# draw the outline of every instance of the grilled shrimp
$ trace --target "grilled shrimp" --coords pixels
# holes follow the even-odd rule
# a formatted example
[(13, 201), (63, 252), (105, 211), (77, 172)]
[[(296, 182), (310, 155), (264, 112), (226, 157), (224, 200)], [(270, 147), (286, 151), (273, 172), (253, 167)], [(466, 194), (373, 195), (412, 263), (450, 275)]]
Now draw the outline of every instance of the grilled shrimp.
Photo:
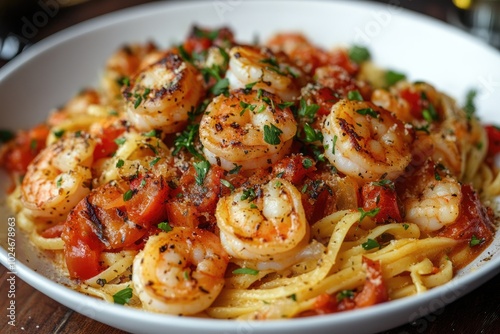
[(95, 140), (86, 134), (82, 133), (64, 137), (44, 149), (29, 166), (21, 186), (22, 202), (33, 217), (52, 219), (64, 219), (66, 214), (83, 198), (89, 193), (92, 176), (90, 167), (93, 161), (93, 153), (96, 145)]
[(276, 95), (263, 91), (236, 90), (232, 92), (230, 96), (219, 95), (209, 104), (201, 121), (199, 132), (201, 141), (204, 146), (204, 154), (212, 165), (216, 164), (227, 170), (233, 169), (235, 164), (240, 166), (244, 170), (252, 169), (269, 166), (281, 158), (289, 152), (297, 127), (293, 114), (288, 107), (282, 109), (278, 106), (281, 101)]
[(407, 190), (401, 197), (406, 213), (406, 221), (417, 224), (423, 231), (428, 232), (436, 231), (447, 225), (452, 223), (458, 218), (462, 198), (461, 185), (456, 179), (448, 175), (440, 175), (447, 170), (442, 170), (442, 165), (438, 164), (436, 166), (432, 160), (428, 160), (415, 174), (411, 176), (411, 179), (416, 180), (415, 184), (406, 185)]
[(461, 188), (459, 183), (454, 179), (450, 177), (446, 177), (439, 181), (433, 181), (429, 183), (419, 197), (406, 201), (405, 205), (406, 213), (406, 221), (417, 224), (424, 232), (430, 232), (438, 230), (445, 226), (454, 222), (458, 216), (461, 199)]
[(262, 89), (280, 96), (284, 100), (289, 101), (297, 98), (300, 94), (300, 84), (299, 80), (302, 75), (301, 71), (293, 65), (285, 54), (281, 53), (274, 53), (270, 50), (266, 48), (259, 48), (248, 46), (235, 46), (230, 51), (229, 69), (226, 73), (226, 77), (229, 81), (230, 89), (244, 88), (249, 84), (254, 84), (253, 89)]
[(192, 65), (182, 60), (180, 56), (171, 52), (167, 52), (162, 59), (148, 66), (133, 77), (129, 86), (125, 88), (123, 94), (125, 98), (128, 117), (132, 125), (141, 131), (148, 131), (152, 129), (160, 129), (166, 133), (173, 133), (182, 129), (187, 122), (189, 112), (195, 108), (204, 94), (204, 89), (202, 79), (197, 69)]
[(411, 133), (392, 113), (369, 102), (341, 100), (333, 106), (331, 112), (324, 121), (322, 132), (324, 137), (325, 155), (336, 168), (343, 173), (356, 178), (362, 182), (377, 180), (383, 175), (390, 179), (394, 179), (402, 173), (411, 160), (411, 153), (410, 146), (413, 139)]
[(410, 105), (406, 100), (395, 94), (393, 94), (387, 90), (383, 89), (377, 89), (372, 92), (371, 98), (371, 102), (385, 109), (390, 111), (395, 114), (398, 119), (404, 122), (408, 122), (409, 123), (413, 121), (413, 117), (410, 112)]
[(217, 236), (205, 230), (182, 227), (175, 227), (171, 232), (162, 232), (149, 238), (144, 249), (136, 256), (133, 266), (133, 278), (134, 288), (145, 308), (149, 310), (163, 313), (183, 315), (190, 315), (198, 313), (208, 308), (220, 292), (224, 285), (224, 275), (229, 259), (227, 254), (222, 247)]
[(283, 179), (275, 178), (256, 189), (241, 189), (219, 200), (216, 210), (217, 225), (220, 229), (221, 242), (225, 250), (236, 259), (255, 261), (260, 266), (266, 261), (274, 263), (278, 269), (281, 262), (286, 263), (288, 258), (292, 258), (306, 246), (309, 240), (309, 227), (301, 200), (301, 195), (294, 185)]

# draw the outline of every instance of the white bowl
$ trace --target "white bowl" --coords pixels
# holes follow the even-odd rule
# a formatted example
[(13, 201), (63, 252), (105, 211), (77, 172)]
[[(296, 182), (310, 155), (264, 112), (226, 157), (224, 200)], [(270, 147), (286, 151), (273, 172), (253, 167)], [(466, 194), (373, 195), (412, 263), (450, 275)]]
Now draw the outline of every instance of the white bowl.
[[(14, 129), (30, 127), (44, 120), (51, 109), (63, 103), (83, 87), (95, 84), (106, 59), (120, 45), (127, 42), (153, 40), (162, 46), (181, 41), (193, 23), (210, 27), (227, 25), (235, 30), (238, 41), (252, 41), (256, 35), (262, 40), (278, 31), (302, 31), (315, 42), (325, 47), (332, 47), (339, 44), (363, 44), (369, 47), (376, 62), (383, 66), (404, 72), (413, 80), (425, 80), (460, 100), (471, 87), (480, 90), (478, 105), (480, 118), (486, 122), (500, 122), (497, 112), (500, 99), (500, 56), (498, 52), (467, 35), (442, 23), (393, 6), (362, 2), (282, 1), (250, 1), (226, 0), (201, 2), (153, 3), (113, 13), (75, 26), (34, 45), (0, 70), (1, 127)], [(3, 208), (0, 218), (0, 261), (7, 267), (14, 263), (18, 276), (43, 293), (82, 314), (115, 327), (134, 333), (274, 333), (334, 332), (365, 333), (381, 331), (412, 321), (449, 303), (480, 285), (500, 271), (500, 236), (498, 232), (494, 242), (476, 261), (462, 271), (448, 284), (420, 295), (390, 302), (365, 309), (318, 317), (262, 322), (242, 322), (221, 320), (186, 318), (155, 314), (107, 303), (83, 295), (55, 282), (60, 280), (50, 263), (33, 248), (19, 230), (15, 238), (16, 263), (9, 258), (7, 248), (7, 221), (11, 214)], [(2, 184), (6, 187), (8, 183), (3, 174)]]

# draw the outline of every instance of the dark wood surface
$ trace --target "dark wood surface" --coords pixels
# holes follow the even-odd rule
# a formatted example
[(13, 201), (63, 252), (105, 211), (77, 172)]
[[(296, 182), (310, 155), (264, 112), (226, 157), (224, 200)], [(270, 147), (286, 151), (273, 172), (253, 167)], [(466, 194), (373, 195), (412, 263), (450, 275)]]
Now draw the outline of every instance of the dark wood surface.
[[(95, 333), (120, 334), (124, 332), (95, 321), (65, 307), (34, 289), (20, 279), (16, 277), (16, 328), (7, 324), (9, 284), (7, 280), (10, 276), (4, 267), (0, 265), (0, 333), (27, 333), (50, 334), (73, 333)], [(384, 332), (388, 334), (421, 333), (442, 333), (491, 334), (500, 332), (500, 273), (498, 275), (474, 291), (460, 298), (456, 301), (428, 315), (418, 319), (412, 323)], [(93, 0), (76, 6), (64, 8), (58, 8), (57, 13), (30, 38), (23, 38), (23, 42), (28, 45), (36, 42), (60, 30), (90, 18), (122, 8), (153, 1), (129, 0), (103, 0), (97, 1)], [(8, 29), (7, 33), (22, 37), (22, 16), (29, 17), (40, 10), (38, 2), (34, 1), (23, 0), (16, 3), (25, 3), (23, 11), (13, 12), (8, 16), (8, 20), (4, 17), (0, 18), (0, 29)], [(403, 6), (438, 18), (442, 20), (446, 20), (451, 1), (422, 1), (402, 0), (394, 3), (399, 3)], [(7, 62), (0, 59), (0, 66)], [(0, 14), (6, 9), (0, 7)], [(69, 1), (60, 1), (61, 4)]]

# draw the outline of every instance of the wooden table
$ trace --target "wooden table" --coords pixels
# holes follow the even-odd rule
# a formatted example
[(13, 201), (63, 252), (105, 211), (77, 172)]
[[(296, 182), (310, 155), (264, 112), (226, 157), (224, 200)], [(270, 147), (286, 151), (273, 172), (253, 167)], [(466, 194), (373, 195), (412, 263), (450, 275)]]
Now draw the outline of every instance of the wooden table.
[[(110, 327), (79, 314), (71, 310), (42, 294), (18, 278), (16, 280), (16, 328), (7, 325), (6, 311), (9, 301), (6, 297), (9, 289), (7, 281), (8, 277), (6, 268), (0, 265), (0, 333), (35, 333), (42, 334), (83, 333), (95, 333), (120, 334), (125, 332)], [(500, 274), (481, 287), (447, 306), (412, 323), (384, 332), (388, 334), (421, 333), (445, 333), (488, 334), (498, 333), (500, 326)], [(116, 1), (108, 0), (86, 2), (78, 6), (58, 9), (58, 13), (26, 43), (33, 43), (55, 32), (92, 17), (123, 8), (142, 3), (155, 1), (125, 0)], [(401, 5), (436, 17), (440, 19), (446, 19), (446, 11), (449, 5), (449, 1), (407, 1), (401, 0)], [(13, 25), (12, 31), (18, 35), (22, 27)], [(31, 14), (41, 9), (36, 6), (37, 2), (33, 1), (36, 7), (31, 6)], [(10, 21), (17, 22), (15, 18), (11, 17)], [(21, 13), (17, 21), (24, 15), (29, 15)], [(59, 1), (64, 4), (68, 1)], [(6, 63), (0, 61), (0, 65)]]

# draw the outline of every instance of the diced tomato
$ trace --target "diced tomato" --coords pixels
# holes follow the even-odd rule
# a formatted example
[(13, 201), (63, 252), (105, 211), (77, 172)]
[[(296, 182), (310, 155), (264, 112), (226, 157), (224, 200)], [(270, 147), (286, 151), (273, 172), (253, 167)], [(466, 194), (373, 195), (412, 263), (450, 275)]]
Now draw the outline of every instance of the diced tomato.
[[(463, 267), (480, 253), (492, 241), (494, 228), (492, 213), (481, 203), (477, 194), (471, 185), (466, 184), (462, 186), (462, 199), (460, 209), (460, 214), (455, 222), (444, 227), (438, 234), (438, 236), (448, 237), (457, 240), (463, 241), (462, 245), (455, 248), (454, 253), (466, 249), (469, 256), (461, 263), (454, 263), (459, 268)], [(474, 237), (480, 244), (470, 246), (470, 242)]]
[(380, 261), (374, 261), (362, 256), (362, 262), (366, 272), (366, 280), (362, 290), (354, 294), (354, 298), (345, 298), (340, 301), (337, 307), (337, 311), (342, 311), (362, 308), (385, 302), (388, 300), (388, 293), (383, 280), (381, 269)]
[(165, 209), (165, 204), (170, 190), (163, 178), (141, 177), (131, 182), (130, 188), (135, 193), (130, 200), (125, 203), (126, 210), (130, 219), (136, 223), (148, 229), (153, 224), (158, 223), (165, 219), (167, 215)]
[(357, 308), (361, 308), (370, 306), (384, 302), (388, 300), (388, 293), (383, 281), (380, 261), (374, 261), (367, 258), (363, 256), (362, 262), (366, 270), (367, 276), (365, 283), (362, 290), (353, 298)]
[(500, 153), (500, 128), (492, 125), (486, 125), (485, 128), (487, 134), (488, 140), (488, 155), (493, 157), (494, 156), (499, 153)]
[(366, 272), (366, 280), (362, 290), (358, 292), (352, 291), (352, 297), (346, 297), (338, 301), (335, 295), (324, 294), (317, 296), (313, 307), (314, 311), (301, 314), (300, 316), (307, 316), (340, 312), (367, 307), (388, 301), (388, 293), (383, 280), (380, 261), (374, 261), (362, 256), (362, 262)]
[(96, 145), (94, 152), (94, 162), (102, 158), (110, 157), (118, 148), (118, 146), (115, 141), (125, 130), (125, 127), (117, 126), (113, 125), (103, 127), (102, 132), (98, 135), (99, 139)]
[(297, 185), (301, 183), (307, 174), (316, 171), (316, 167), (314, 165), (314, 160), (306, 156), (300, 155), (293, 155), (284, 158), (276, 163), (273, 167), (272, 175), (277, 176), (291, 182), (292, 184)]
[(45, 143), (50, 131), (46, 124), (40, 124), (28, 131), (20, 131), (13, 140), (8, 144), (2, 156), (2, 163), (6, 169), (10, 174), (17, 173), (23, 174), (26, 173), (27, 168), (33, 159), (37, 156), (39, 152), (45, 148)]
[(197, 184), (196, 179), (196, 172), (193, 167), (189, 168), (181, 177), (179, 181), (179, 186), (171, 192), (170, 200), (165, 205), (169, 221), (175, 226), (202, 227), (206, 222), (207, 212), (209, 217), (214, 214), (218, 200), (222, 191), (221, 180), (224, 175), (224, 170), (218, 166), (211, 166), (203, 181), (202, 185)]
[(167, 212), (168, 222), (173, 226), (178, 226), (196, 228), (199, 224), (199, 212), (195, 206), (188, 202), (183, 201), (179, 199), (169, 201), (165, 204), (165, 208)]
[(194, 26), (191, 32), (185, 41), (183, 45), (184, 50), (190, 54), (195, 53), (199, 53), (208, 50), (212, 45), (218, 46), (222, 46), (226, 43), (234, 44), (234, 36), (231, 30), (227, 28), (221, 28), (217, 30), (202, 29)]
[[(164, 203), (167, 199), (169, 188), (161, 177), (145, 177), (139, 179), (129, 187), (133, 194), (129, 200), (124, 199), (124, 189), (130, 185), (119, 186), (112, 184), (107, 184), (95, 189), (71, 211), (65, 223), (61, 236), (65, 243), (65, 258), (71, 277), (83, 279), (91, 277), (99, 272), (99, 258), (102, 251), (109, 250), (136, 249), (142, 245), (143, 238), (154, 225), (166, 219), (166, 213), (164, 207)], [(90, 264), (81, 264), (82, 261), (88, 261)], [(88, 274), (89, 269), (92, 274)]]
[(359, 65), (351, 60), (348, 53), (346, 49), (338, 49), (333, 51), (329, 54), (329, 58), (328, 63), (331, 65), (337, 65), (343, 68), (351, 75), (355, 75), (359, 70)]
[(181, 199), (181, 200), (193, 205), (200, 211), (213, 212), (215, 209), (221, 190), (221, 180), (224, 174), (224, 170), (218, 166), (211, 166), (203, 181), (202, 185), (197, 184), (196, 179), (196, 170), (192, 167), (180, 177), (179, 186), (172, 193), (172, 197)]
[(317, 82), (324, 87), (328, 87), (335, 93), (337, 97), (346, 98), (350, 91), (358, 90), (363, 96), (365, 98), (369, 97), (368, 92), (364, 92), (353, 77), (343, 68), (339, 66), (331, 65), (333, 66), (324, 67), (317, 70), (315, 74), (317, 78)]
[(400, 223), (402, 220), (397, 198), (397, 194), (391, 181), (385, 185), (379, 185), (372, 182), (364, 185), (361, 190), (362, 206), (364, 211), (368, 212), (369, 211), (379, 209), (379, 211), (373, 219), (378, 223), (382, 223), (388, 220), (392, 220)]
[(409, 89), (405, 89), (400, 92), (400, 96), (409, 103), (411, 110), (410, 110), (412, 115), (415, 119), (422, 120), (423, 118), (422, 112), (424, 108), (423, 104), (422, 103), (421, 94), (420, 92), (411, 90), (408, 88)]
[(326, 115), (330, 114), (331, 108), (340, 100), (341, 96), (333, 91), (330, 87), (322, 87), (312, 92), (315, 103), (320, 107), (317, 112), (317, 115)]
[(73, 238), (75, 239), (65, 240), (65, 247), (64, 251), (66, 263), (70, 277), (85, 280), (99, 274), (102, 270), (100, 263), (100, 255), (102, 251), (102, 246), (99, 242), (99, 240), (91, 240), (97, 238), (87, 238), (86, 240), (81, 238)]

